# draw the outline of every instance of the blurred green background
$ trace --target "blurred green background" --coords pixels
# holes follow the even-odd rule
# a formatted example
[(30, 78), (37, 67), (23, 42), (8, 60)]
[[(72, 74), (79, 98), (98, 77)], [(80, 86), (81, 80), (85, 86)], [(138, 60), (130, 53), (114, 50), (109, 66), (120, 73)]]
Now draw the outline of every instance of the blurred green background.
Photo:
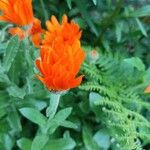
[[(150, 150), (150, 95), (143, 92), (150, 82), (150, 0), (33, 0), (33, 7), (35, 16), (41, 20), (43, 29), (46, 21), (54, 14), (60, 22), (64, 13), (68, 16), (69, 20), (73, 20), (78, 23), (82, 31), (82, 36), (81, 41), (83, 48), (87, 54), (86, 60), (81, 68), (81, 73), (85, 75), (82, 85), (78, 88), (70, 90), (63, 96), (62, 95), (58, 111), (72, 106), (72, 113), (67, 108), (66, 113), (58, 115), (52, 125), (51, 129), (47, 135), (51, 138), (43, 150), (72, 150), (70, 149), (80, 150)], [(49, 93), (45, 87), (35, 78), (36, 69), (34, 66), (34, 60), (39, 55), (39, 51), (31, 44), (26, 46), (27, 41), (20, 42), (16, 37), (12, 37), (7, 33), (7, 29), (13, 25), (1, 22), (0, 25), (0, 150), (37, 150), (44, 140), (39, 138), (38, 145), (34, 146), (35, 139), (40, 134), (40, 125), (35, 123), (29, 116), (33, 113), (28, 112), (29, 118), (20, 110), (27, 107), (36, 109), (41, 114), (45, 115), (45, 111), (49, 104)], [(96, 56), (91, 55), (93, 50), (96, 50)], [(69, 121), (65, 123), (67, 116)]]

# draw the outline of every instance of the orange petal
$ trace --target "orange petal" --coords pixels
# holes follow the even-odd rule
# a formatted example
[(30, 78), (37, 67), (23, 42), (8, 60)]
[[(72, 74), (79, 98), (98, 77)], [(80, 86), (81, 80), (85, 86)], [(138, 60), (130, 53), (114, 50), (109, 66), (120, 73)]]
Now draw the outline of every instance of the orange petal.
[(21, 40), (26, 36), (26, 32), (20, 28), (18, 27), (14, 27), (16, 28), (10, 28), (8, 32), (13, 35), (16, 36), (14, 35), (18, 35), (20, 40)]
[(148, 93), (150, 92), (150, 84), (145, 90), (145, 91), (143, 92)]

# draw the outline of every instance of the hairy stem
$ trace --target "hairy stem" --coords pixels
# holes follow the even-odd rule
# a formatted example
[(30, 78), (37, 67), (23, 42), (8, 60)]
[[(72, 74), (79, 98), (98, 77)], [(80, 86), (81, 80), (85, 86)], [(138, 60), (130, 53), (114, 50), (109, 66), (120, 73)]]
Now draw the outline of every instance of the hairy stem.
[(53, 93), (53, 91), (50, 95), (50, 104), (46, 111), (46, 115), (49, 119), (50, 120), (55, 116), (59, 103), (61, 95), (61, 93)]

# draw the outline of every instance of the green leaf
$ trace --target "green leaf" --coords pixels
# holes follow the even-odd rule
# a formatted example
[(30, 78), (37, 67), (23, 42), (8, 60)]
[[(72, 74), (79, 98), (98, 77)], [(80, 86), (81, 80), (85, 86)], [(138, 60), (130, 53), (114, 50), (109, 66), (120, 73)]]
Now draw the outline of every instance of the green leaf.
[(59, 126), (63, 125), (63, 123), (70, 114), (72, 110), (72, 108), (68, 108), (61, 110), (55, 115), (54, 119), (50, 120), (48, 120), (48, 124), (47, 127), (49, 130), (50, 134), (52, 134), (57, 128)]
[(59, 121), (63, 121), (71, 114), (72, 108), (70, 107), (68, 108), (66, 108), (59, 111), (55, 116), (55, 120)]
[(8, 85), (10, 84), (10, 81), (7, 75), (3, 73), (0, 73), (0, 83), (4, 83)]
[(75, 2), (77, 6), (80, 11), (82, 16), (85, 20), (89, 26), (96, 36), (98, 36), (99, 35), (97, 30), (92, 20), (89, 16), (89, 15), (87, 11), (87, 7), (86, 9), (87, 5), (87, 4), (84, 0), (80, 1), (76, 0)]
[(20, 118), (17, 111), (15, 107), (13, 107), (13, 109), (12, 107), (10, 111), (9, 111), (7, 119), (11, 128), (15, 131), (20, 132), (22, 130), (21, 121), (20, 123)]
[(12, 150), (12, 149), (14, 145), (14, 140), (10, 135), (6, 134), (4, 135), (5, 149), (6, 150)]
[(140, 71), (145, 71), (145, 66), (141, 60), (141, 59), (137, 57), (132, 57), (134, 58), (130, 58), (124, 59), (124, 63), (125, 62), (136, 68)]
[(46, 116), (49, 117), (49, 120), (53, 118), (56, 113), (59, 103), (61, 94), (59, 93), (50, 93), (50, 105), (46, 110)]
[(81, 18), (79, 17), (75, 17), (73, 20), (81, 27), (79, 28), (86, 29), (86, 25), (87, 26), (85, 21)]
[(73, 0), (66, 0), (67, 4), (70, 10), (72, 7), (72, 3), (71, 5), (72, 1)]
[(144, 80), (146, 83), (150, 83), (150, 66), (146, 71), (144, 76)]
[(45, 145), (44, 150), (67, 150), (74, 149), (74, 148), (76, 144), (72, 138), (61, 138), (63, 139), (51, 140), (49, 141), (47, 145), (46, 143), (46, 147)]
[(0, 91), (0, 118), (4, 116), (7, 112), (7, 109), (5, 109), (9, 106), (8, 101), (9, 97), (7, 93), (8, 92), (3, 91)]
[(83, 127), (82, 134), (83, 139), (85, 146), (87, 150), (99, 150), (99, 146), (97, 144), (93, 139), (91, 131), (86, 127)]
[(43, 114), (39, 113), (41, 112), (37, 110), (37, 109), (25, 107), (26, 108), (23, 108), (19, 109), (22, 115), (31, 121), (37, 124), (42, 127), (46, 125), (46, 118)]
[(30, 140), (26, 138), (22, 138), (17, 141), (17, 146), (22, 150), (30, 150), (31, 148), (31, 144), (32, 144), (31, 140)]
[(20, 41), (19, 41), (17, 36), (13, 37), (12, 37), (8, 44), (4, 54), (3, 66), (6, 72), (8, 72), (10, 68), (12, 63), (14, 60), (19, 49)]
[(77, 128), (79, 127), (77, 125), (69, 121), (66, 120), (62, 122), (61, 125), (62, 126), (68, 128), (78, 129)]
[(122, 22), (118, 23), (117, 21), (116, 26), (116, 32), (117, 42), (120, 42), (121, 40), (122, 34), (123, 29), (124, 31), (123, 27), (123, 23)]
[(139, 28), (144, 36), (147, 37), (148, 36), (146, 31), (143, 25), (139, 19), (137, 18), (136, 17), (136, 21), (139, 27)]
[(11, 86), (7, 88), (7, 92), (8, 92), (10, 96), (19, 98), (23, 99), (26, 94), (25, 90), (21, 88), (20, 88), (16, 85), (12, 85), (14, 86)]
[(95, 92), (90, 92), (89, 96), (90, 106), (93, 107), (94, 106), (96, 101), (101, 99), (103, 97), (99, 95), (101, 94), (99, 94)]
[(96, 133), (93, 138), (94, 138), (94, 139), (99, 146), (101, 148), (105, 150), (109, 150), (108, 149), (110, 146), (110, 137), (107, 131), (108, 130), (102, 129), (97, 132)]
[[(39, 135), (35, 137), (32, 143), (31, 150), (43, 150), (43, 149), (49, 138), (47, 135)], [(44, 148), (44, 150), (45, 150), (45, 149)]]
[(97, 4), (97, 0), (92, 0), (95, 6)]
[(143, 6), (143, 7), (138, 9), (133, 12), (130, 12), (129, 16), (132, 17), (139, 17), (150, 16), (150, 5), (145, 5), (147, 6)]

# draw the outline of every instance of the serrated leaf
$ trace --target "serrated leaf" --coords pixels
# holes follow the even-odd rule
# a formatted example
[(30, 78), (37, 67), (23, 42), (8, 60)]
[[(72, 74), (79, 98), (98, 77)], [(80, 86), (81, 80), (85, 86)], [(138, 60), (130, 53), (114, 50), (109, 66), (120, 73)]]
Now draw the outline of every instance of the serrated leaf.
[(44, 115), (39, 112), (41, 111), (37, 111), (39, 110), (32, 108), (27, 107), (23, 108), (19, 109), (19, 110), (23, 116), (30, 120), (31, 121), (37, 124), (42, 127), (46, 125), (46, 120), (47, 120), (45, 116)]
[(17, 146), (22, 150), (30, 150), (31, 148), (31, 144), (32, 144), (31, 140), (30, 140), (26, 138), (22, 138), (17, 141)]
[[(31, 150), (43, 150), (43, 149), (49, 138), (48, 135), (39, 135), (35, 137), (32, 143)], [(45, 150), (45, 149), (44, 148), (44, 150)]]
[(8, 44), (6, 49), (4, 53), (3, 66), (6, 72), (8, 72), (10, 68), (12, 63), (14, 60), (19, 49), (20, 42), (19, 41), (17, 36), (13, 37), (12, 37)]

